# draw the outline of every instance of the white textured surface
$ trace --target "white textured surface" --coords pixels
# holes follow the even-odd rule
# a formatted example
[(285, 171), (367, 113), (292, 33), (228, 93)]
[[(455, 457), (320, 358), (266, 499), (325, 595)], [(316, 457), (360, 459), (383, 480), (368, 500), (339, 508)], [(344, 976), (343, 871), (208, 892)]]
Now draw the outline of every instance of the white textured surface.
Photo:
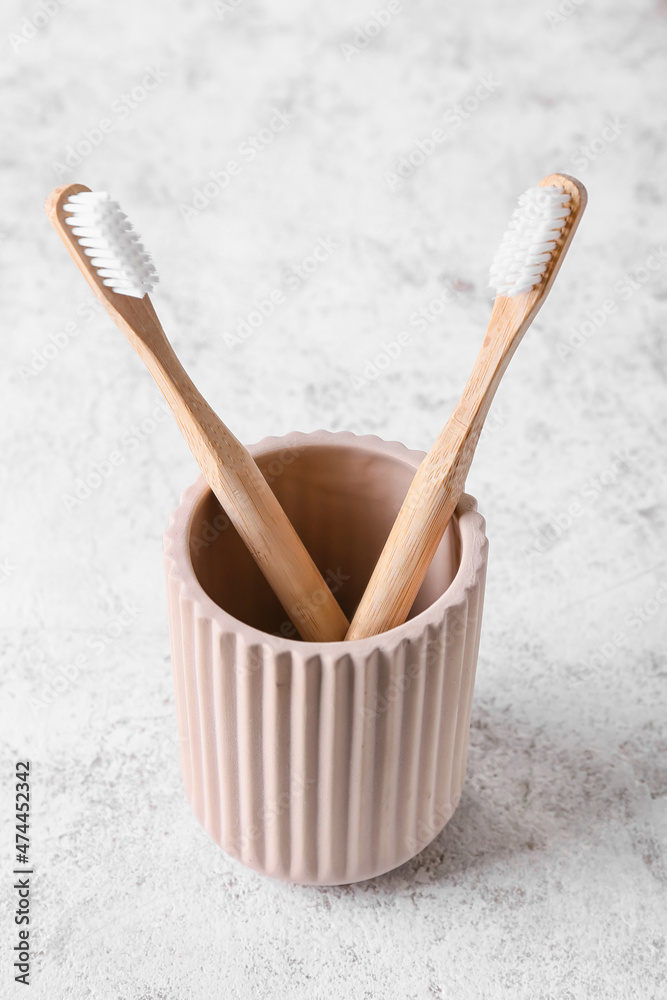
[[(170, 0), (92, 4), (71, 0), (24, 46), (11, 37), (40, 6), (9, 0), (0, 13), (3, 184), (0, 253), (2, 331), (0, 501), (3, 795), (0, 835), (2, 901), (11, 901), (11, 760), (28, 754), (34, 763), (33, 997), (174, 1000), (209, 997), (538, 999), (663, 998), (666, 988), (667, 868), (666, 611), (655, 598), (667, 577), (665, 497), (667, 256), (664, 183), (665, 3), (586, 0), (554, 24), (555, 1), (454, 4), (412, 0), (363, 51), (342, 50), (374, 8), (371, 3), (232, 2), (222, 21), (212, 4)], [(104, 118), (114, 127), (68, 176), (117, 197), (154, 254), (162, 280), (154, 302), (187, 368), (241, 440), (320, 427), (372, 432), (426, 449), (447, 416), (473, 362), (490, 312), (487, 271), (519, 193), (556, 168), (576, 174), (589, 187), (589, 208), (551, 296), (508, 371), (468, 483), (488, 521), (491, 550), (467, 784), (460, 807), (444, 833), (414, 861), (371, 883), (335, 889), (302, 889), (266, 880), (225, 857), (196, 823), (180, 786), (160, 540), (171, 508), (198, 471), (147, 374), (111, 322), (89, 312), (90, 294), (42, 213), (42, 200), (57, 180), (52, 165)], [(187, 222), (195, 190), (235, 157), (241, 166), (228, 187)], [(115, 451), (118, 464), (84, 502), (69, 511), (62, 498)], [(235, 334), (238, 322), (277, 288), (285, 298), (247, 340)], [(397, 184), (398, 166), (438, 127), (447, 135), (405, 183)], [(377, 379), (365, 365), (405, 329), (414, 335)], [(10, 979), (12, 934), (3, 923), (0, 996), (23, 995)], [(238, 148), (271, 121), (275, 138), (252, 159)], [(150, 67), (155, 89), (124, 112), (122, 95), (140, 85)], [(321, 264), (305, 282), (294, 271), (322, 240)], [(454, 108), (478, 88), (480, 106), (463, 120)], [(443, 314), (418, 328), (409, 318), (432, 303)], [(52, 356), (34, 378), (26, 369), (45, 351)], [(78, 655), (81, 670), (50, 688)]]

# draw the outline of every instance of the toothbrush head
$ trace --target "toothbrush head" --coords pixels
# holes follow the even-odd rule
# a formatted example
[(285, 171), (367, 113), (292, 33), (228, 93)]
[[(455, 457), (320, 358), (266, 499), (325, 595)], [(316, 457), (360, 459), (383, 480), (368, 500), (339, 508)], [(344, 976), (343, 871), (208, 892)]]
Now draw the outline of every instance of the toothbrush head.
[(153, 289), (160, 279), (151, 257), (146, 251), (138, 235), (117, 202), (109, 198), (108, 193), (83, 190), (69, 195), (63, 206), (65, 220), (101, 280), (103, 285), (120, 295), (142, 298)]
[(496, 296), (514, 297), (551, 283), (570, 240), (586, 202), (586, 191), (580, 183), (564, 175), (551, 175), (535, 187), (528, 189), (521, 197), (491, 266), (489, 285), (495, 290)]

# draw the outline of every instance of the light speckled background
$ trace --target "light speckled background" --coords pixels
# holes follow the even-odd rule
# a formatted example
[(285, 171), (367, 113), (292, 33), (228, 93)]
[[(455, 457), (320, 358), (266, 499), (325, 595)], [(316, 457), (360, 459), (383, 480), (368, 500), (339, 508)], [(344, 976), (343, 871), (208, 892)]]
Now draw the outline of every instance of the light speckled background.
[[(665, 515), (667, 250), (664, 188), (667, 3), (585, 0), (555, 24), (556, 0), (452, 3), (410, 0), (363, 52), (343, 50), (375, 8), (370, 3), (243, 0), (221, 18), (212, 3), (160, 0), (67, 3), (25, 43), (16, 37), (40, 4), (8, 0), (0, 16), (2, 415), (0, 426), (2, 725), (1, 897), (11, 904), (13, 759), (27, 755), (33, 760), (33, 990), (37, 998), (176, 1000), (207, 998), (491, 998), (541, 1000), (666, 996), (667, 828), (666, 646), (667, 521)], [(162, 532), (180, 493), (198, 471), (172, 420), (163, 420), (140, 442), (134, 431), (159, 403), (158, 391), (110, 320), (90, 317), (88, 291), (41, 212), (44, 197), (57, 181), (55, 164), (105, 117), (115, 127), (66, 179), (113, 191), (153, 250), (163, 281), (154, 301), (174, 344), (206, 396), (244, 442), (295, 429), (353, 429), (427, 449), (454, 403), (481, 343), (490, 308), (486, 271), (519, 192), (556, 168), (577, 174), (589, 186), (590, 206), (557, 285), (501, 387), (468, 484), (488, 521), (491, 556), (466, 789), (454, 820), (419, 857), (385, 877), (347, 888), (303, 889), (266, 880), (227, 858), (197, 826), (180, 786), (162, 571)], [(331, 238), (338, 248), (249, 340), (230, 350), (224, 336), (322, 240)], [(269, 120), (276, 106), (297, 117), (203, 210), (187, 223), (180, 207)], [(397, 191), (385, 177), (483, 78), (494, 80), (493, 91)], [(447, 287), (457, 298), (378, 378), (356, 387), (353, 378)], [(109, 478), (73, 511), (62, 500), (117, 448), (124, 459)], [(12, 924), (2, 921), (0, 996), (22, 996), (11, 975)], [(129, 114), (117, 109), (151, 66), (167, 75)], [(616, 309), (570, 353), (562, 347), (608, 299)], [(78, 325), (66, 346), (50, 345), (72, 321)], [(69, 681), (66, 666), (82, 654), (85, 666)]]

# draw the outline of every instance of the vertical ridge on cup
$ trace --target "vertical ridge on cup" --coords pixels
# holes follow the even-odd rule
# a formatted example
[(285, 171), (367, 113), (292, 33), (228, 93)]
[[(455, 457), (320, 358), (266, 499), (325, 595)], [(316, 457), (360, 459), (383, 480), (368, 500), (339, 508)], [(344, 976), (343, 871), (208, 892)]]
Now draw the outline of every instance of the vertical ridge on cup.
[[(342, 884), (378, 875), (413, 857), (439, 833), (458, 804), (465, 773), (469, 723), (480, 630), (487, 551), (484, 522), (472, 497), (463, 497), (407, 623), (379, 636), (347, 643), (307, 643), (291, 637), (291, 627), (233, 528), (218, 517), (216, 502), (202, 478), (185, 493), (165, 536), (165, 562), (182, 777), (193, 811), (210, 836), (230, 855), (258, 871), (291, 881), (314, 884)], [(285, 468), (271, 484), (324, 575), (331, 578), (346, 612), (357, 601), (422, 454), (374, 437), (318, 432), (267, 440), (251, 449), (257, 462)], [(345, 549), (345, 518), (356, 518), (351, 549)], [(322, 565), (318, 559), (335, 551), (337, 565)]]

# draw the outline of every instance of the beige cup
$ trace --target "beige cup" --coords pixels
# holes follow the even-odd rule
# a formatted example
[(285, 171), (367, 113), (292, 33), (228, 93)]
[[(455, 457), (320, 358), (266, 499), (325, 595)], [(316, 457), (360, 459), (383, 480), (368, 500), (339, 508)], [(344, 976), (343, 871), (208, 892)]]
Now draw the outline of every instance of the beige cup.
[[(384, 873), (413, 857), (439, 833), (458, 804), (465, 776), (469, 724), (481, 622), (487, 555), (485, 524), (472, 497), (464, 495), (437, 552), (406, 624), (378, 636), (351, 642), (301, 642), (280, 605), (202, 477), (183, 496), (164, 538), (171, 643), (182, 772), (187, 796), (200, 823), (228, 854), (258, 871), (293, 882), (322, 885), (355, 882)], [(268, 438), (249, 448), (348, 617), (357, 604), (423, 454), (375, 437), (322, 431)]]

